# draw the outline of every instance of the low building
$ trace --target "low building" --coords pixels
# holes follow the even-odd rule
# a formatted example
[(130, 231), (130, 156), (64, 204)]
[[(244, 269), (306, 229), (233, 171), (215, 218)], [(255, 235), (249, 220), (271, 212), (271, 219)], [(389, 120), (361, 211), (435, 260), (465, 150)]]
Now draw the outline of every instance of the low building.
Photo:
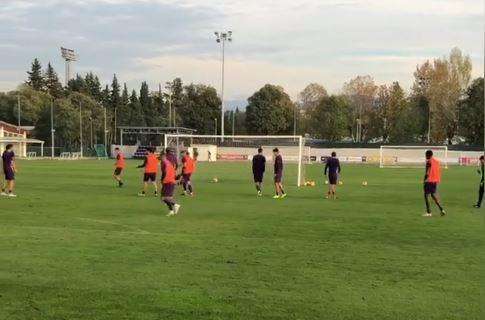
[(44, 141), (33, 139), (28, 137), (28, 133), (35, 128), (31, 126), (17, 126), (0, 120), (0, 150), (3, 151), (7, 144), (13, 144), (15, 154), (20, 157), (27, 157), (27, 144), (40, 144), (41, 148), (41, 152), (40, 156), (43, 156), (43, 151)]

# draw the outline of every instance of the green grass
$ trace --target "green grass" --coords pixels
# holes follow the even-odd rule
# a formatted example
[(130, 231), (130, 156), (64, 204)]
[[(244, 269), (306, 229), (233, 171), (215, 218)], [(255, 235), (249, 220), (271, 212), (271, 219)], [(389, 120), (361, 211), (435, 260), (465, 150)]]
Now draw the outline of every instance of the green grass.
[[(111, 179), (112, 161), (22, 161), (18, 178), (18, 199), (0, 198), (0, 319), (302, 319), (424, 319), (480, 319), (481, 256), (483, 252), (483, 213), (472, 208), (478, 180), (473, 168), (452, 168), (445, 171), (441, 192), (448, 217), (421, 218), (424, 211), (421, 187), (422, 169), (380, 169), (369, 166), (343, 166), (344, 185), (339, 188), (339, 201), (323, 200), (322, 166), (307, 166), (307, 176), (319, 182), (316, 188), (287, 186), (288, 199), (272, 200), (271, 175), (267, 176), (264, 198), (256, 198), (247, 165), (238, 163), (200, 164), (195, 178), (196, 198), (179, 198), (182, 205), (181, 215), (171, 218), (165, 217), (166, 209), (155, 197), (137, 198), (141, 173), (135, 168), (136, 162), (128, 162), (126, 189), (117, 189)], [(219, 177), (220, 183), (209, 183), (213, 176)], [(295, 167), (290, 167), (287, 175), (294, 175)], [(370, 182), (368, 187), (361, 187), (362, 180)]]

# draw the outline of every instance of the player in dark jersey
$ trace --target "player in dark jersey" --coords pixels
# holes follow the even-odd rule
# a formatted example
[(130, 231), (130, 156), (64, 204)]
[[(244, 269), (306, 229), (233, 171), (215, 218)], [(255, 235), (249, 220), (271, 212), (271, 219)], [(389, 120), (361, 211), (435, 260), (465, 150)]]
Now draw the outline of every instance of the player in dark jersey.
[(162, 152), (161, 155), (161, 182), (162, 186), (161, 191), (162, 196), (161, 200), (166, 204), (169, 210), (168, 216), (172, 216), (178, 214), (180, 207), (181, 206), (175, 202), (174, 195), (177, 177), (176, 168), (172, 161), (169, 160), (166, 153)]
[(282, 182), (283, 174), (283, 160), (278, 148), (274, 148), (276, 149), (273, 149), (274, 163), (274, 176), (275, 192), (275, 196), (272, 198), (276, 199), (285, 198), (286, 194), (283, 188)]
[(336, 188), (338, 181), (339, 175), (341, 171), (340, 163), (338, 158), (337, 157), (336, 152), (332, 152), (331, 157), (327, 159), (324, 171), (325, 176), (328, 172), (328, 175), (329, 187), (326, 198), (329, 199), (329, 198), (336, 199)]
[(3, 186), (2, 190), (2, 194), (11, 197), (17, 197), (14, 193), (15, 179), (16, 168), (15, 163), (15, 155), (13, 149), (13, 144), (7, 144), (5, 150), (2, 155), (3, 170), (5, 182), (4, 188)]
[(476, 208), (480, 208), (483, 200), (484, 192), (484, 188), (485, 168), (485, 157), (482, 155), (479, 160), (480, 160), (480, 169), (476, 171), (481, 175), (481, 178), (479, 188), (479, 195), (477, 203), (474, 207)]
[(254, 155), (252, 161), (252, 169), (254, 182), (256, 187), (257, 193), (258, 196), (262, 196), (262, 185), (265, 169), (266, 159), (264, 155), (263, 154), (263, 150), (262, 148), (258, 148), (258, 154)]

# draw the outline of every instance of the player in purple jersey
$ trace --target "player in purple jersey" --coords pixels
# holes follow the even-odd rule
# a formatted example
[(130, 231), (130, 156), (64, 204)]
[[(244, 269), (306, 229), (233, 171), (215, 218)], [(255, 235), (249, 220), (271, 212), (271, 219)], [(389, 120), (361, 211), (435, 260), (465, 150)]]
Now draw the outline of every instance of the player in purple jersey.
[(274, 176), (275, 192), (275, 196), (272, 198), (276, 199), (285, 198), (286, 194), (283, 188), (282, 182), (283, 174), (283, 160), (278, 148), (274, 148), (276, 149), (273, 149), (274, 163)]
[(327, 159), (325, 167), (324, 173), (326, 176), (328, 171), (329, 189), (326, 198), (329, 199), (329, 198), (336, 199), (336, 188), (338, 181), (339, 175), (341, 171), (340, 163), (338, 158), (337, 157), (336, 152), (332, 152), (331, 157)]
[(260, 148), (258, 150), (258, 154), (253, 156), (252, 163), (252, 169), (254, 181), (256, 187), (257, 193), (258, 196), (262, 196), (262, 185), (265, 169), (266, 159), (264, 155), (263, 154), (263, 150), (264, 149)]
[(13, 144), (8, 144), (5, 150), (2, 155), (3, 171), (5, 180), (5, 184), (2, 188), (2, 194), (11, 197), (17, 197), (14, 193), (15, 179), (16, 168), (15, 163), (15, 155), (13, 151)]

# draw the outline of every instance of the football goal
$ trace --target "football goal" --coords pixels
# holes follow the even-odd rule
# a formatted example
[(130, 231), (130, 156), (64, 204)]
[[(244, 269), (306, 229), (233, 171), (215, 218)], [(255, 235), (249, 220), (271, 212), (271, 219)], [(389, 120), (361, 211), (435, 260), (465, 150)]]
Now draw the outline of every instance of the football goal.
[[(305, 142), (303, 136), (259, 136), (241, 135), (233, 136), (207, 135), (177, 134), (166, 134), (164, 138), (164, 146), (174, 148), (179, 156), (181, 152), (188, 151), (192, 154), (197, 151), (198, 157), (198, 161), (213, 162), (232, 162), (236, 161), (249, 163), (259, 147), (263, 147), (263, 151), (268, 163), (273, 163), (273, 156), (272, 149), (278, 148), (282, 156), (284, 164), (290, 164), (289, 169), (297, 168), (294, 170), (285, 170), (286, 180), (299, 186), (303, 185), (305, 181), (305, 163), (309, 161), (309, 147), (305, 147)], [(267, 172), (272, 172), (272, 168), (268, 167)]]
[(447, 146), (386, 146), (380, 146), (380, 167), (385, 168), (394, 167), (399, 168), (424, 166), (425, 162), (425, 154), (426, 150), (432, 150), (435, 157), (441, 161), (443, 167), (448, 168), (448, 150)]

